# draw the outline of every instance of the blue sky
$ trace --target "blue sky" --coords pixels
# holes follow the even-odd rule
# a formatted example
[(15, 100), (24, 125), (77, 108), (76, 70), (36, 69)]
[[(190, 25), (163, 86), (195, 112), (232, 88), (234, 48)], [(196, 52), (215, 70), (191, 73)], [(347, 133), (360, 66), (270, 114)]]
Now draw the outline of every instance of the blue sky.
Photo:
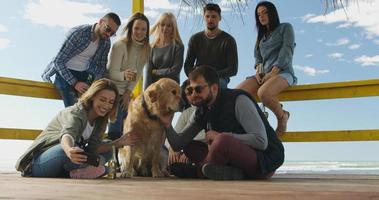
[[(379, 73), (379, 1), (354, 1), (346, 6), (346, 14), (341, 8), (325, 14), (320, 0), (298, 1), (294, 0), (273, 1), (277, 7), (281, 21), (293, 24), (297, 44), (293, 62), (299, 84), (317, 83), (355, 80), (378, 79)], [(13, 0), (3, 4), (0, 8), (0, 76), (41, 81), (40, 76), (45, 67), (57, 52), (68, 29), (76, 25), (95, 22), (105, 13), (111, 11), (118, 13), (124, 23), (131, 14), (131, 0)], [(378, 97), (367, 98), (297, 102), (284, 103), (286, 109), (291, 112), (288, 130), (293, 131), (360, 129), (377, 129), (379, 116)], [(237, 76), (233, 77), (229, 86), (234, 87), (248, 76), (253, 74), (253, 48), (256, 37), (254, 10), (257, 0), (247, 1), (247, 6), (243, 6), (241, 15), (232, 11), (237, 5), (218, 1), (222, 7), (222, 15), (221, 28), (235, 37), (238, 46), (239, 68)], [(0, 127), (11, 127), (43, 129), (52, 117), (63, 107), (63, 103), (59, 101), (0, 95)], [(286, 160), (348, 160), (379, 161), (379, 157), (372, 154), (378, 150), (378, 142), (342, 142), (337, 143), (286, 143)], [(179, 8), (181, 2), (170, 0), (145, 0), (145, 12), (153, 25), (160, 12), (170, 11), (178, 15), (179, 30), (185, 45), (193, 33), (205, 29), (199, 12), (185, 7)], [(276, 122), (270, 113), (270, 122), (275, 128)], [(16, 141), (0, 141), (3, 143), (19, 145)], [(15, 152), (22, 151), (25, 147), (21, 145)], [(185, 78), (184, 72), (181, 79)]]

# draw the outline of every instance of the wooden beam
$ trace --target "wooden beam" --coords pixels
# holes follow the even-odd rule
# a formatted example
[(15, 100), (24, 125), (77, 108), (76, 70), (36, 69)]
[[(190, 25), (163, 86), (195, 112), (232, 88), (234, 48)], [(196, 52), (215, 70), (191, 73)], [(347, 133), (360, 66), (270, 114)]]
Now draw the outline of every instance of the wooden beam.
[(379, 79), (375, 79), (373, 80), (352, 81), (346, 82), (324, 83), (319, 84), (301, 85), (291, 87), (283, 92), (279, 96), (280, 101), (290, 101), (313, 100), (329, 99), (346, 98), (369, 97), (375, 96), (379, 96)]
[[(298, 132), (289, 132), (282, 136), (281, 139), (284, 142), (326, 142), (349, 141), (379, 141), (379, 130), (340, 130), (338, 131), (320, 131)], [(32, 140), (36, 138), (43, 130), (27, 129), (20, 129), (4, 128), (0, 128), (0, 139), (9, 139), (28, 140)]]
[(0, 128), (0, 139), (8, 139), (27, 140), (34, 140), (42, 131), (43, 130), (29, 129), (23, 129), (5, 128)]
[(53, 85), (49, 83), (18, 79), (10, 78), (0, 77), (0, 94), (12, 95), (21, 96), (52, 99), (61, 99), (60, 95), (59, 94)]
[(132, 4), (133, 2), (132, 9), (132, 13), (140, 12), (143, 13), (144, 11), (144, 0), (133, 0)]
[(284, 134), (281, 138), (283, 142), (326, 142), (349, 141), (378, 141), (379, 139), (379, 129), (375, 129), (377, 130), (349, 130), (327, 131), (320, 131), (298, 132), (289, 132)]

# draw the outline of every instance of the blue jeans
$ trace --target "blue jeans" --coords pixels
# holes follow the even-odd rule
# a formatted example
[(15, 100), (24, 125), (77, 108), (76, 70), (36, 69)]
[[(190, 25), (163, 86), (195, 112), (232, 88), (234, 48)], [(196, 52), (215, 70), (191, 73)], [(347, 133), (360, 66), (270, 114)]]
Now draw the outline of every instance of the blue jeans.
[(123, 127), (125, 118), (126, 118), (128, 113), (122, 109), (122, 96), (120, 96), (120, 101), (118, 105), (118, 108), (116, 120), (115, 122), (110, 122), (108, 125), (108, 138), (112, 140), (118, 139), (118, 138), (122, 136), (123, 132)]
[(227, 88), (228, 83), (230, 82), (230, 78), (219, 78), (219, 84), (220, 88)]
[[(73, 88), (75, 87), (71, 85), (64, 79), (58, 74), (57, 73), (55, 79), (54, 84), (55, 86), (58, 90), (63, 100), (65, 107), (68, 107), (73, 105), (77, 102), (78, 96), (77, 91)], [(85, 71), (80, 72), (82, 71), (69, 70), (75, 78), (79, 81), (85, 82), (90, 85), (91, 84), (93, 80), (92, 75)]]
[[(56, 144), (58, 145), (53, 146), (38, 156), (33, 159), (32, 163), (31, 176), (36, 177), (69, 177), (69, 172), (74, 169), (83, 168), (89, 166), (86, 164), (76, 164), (72, 163), (65, 153), (60, 144)], [(111, 151), (100, 155), (106, 162), (110, 159), (112, 155)]]

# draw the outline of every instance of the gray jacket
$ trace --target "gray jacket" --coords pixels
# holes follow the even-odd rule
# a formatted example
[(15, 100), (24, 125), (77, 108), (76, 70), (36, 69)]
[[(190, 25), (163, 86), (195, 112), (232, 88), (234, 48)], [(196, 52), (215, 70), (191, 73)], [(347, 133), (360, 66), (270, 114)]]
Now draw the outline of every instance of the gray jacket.
[[(87, 111), (84, 106), (80, 103), (76, 103), (76, 104), (61, 111), (56, 115), (41, 134), (36, 138), (32, 144), (26, 151), (18, 160), (15, 166), (16, 170), (23, 172), (28, 168), (33, 158), (37, 156), (51, 147), (59, 143), (61, 138), (65, 134), (70, 134), (74, 139), (75, 143), (78, 143), (82, 137), (82, 134), (86, 126), (87, 122)], [(97, 147), (101, 142), (102, 132), (101, 128), (101, 124), (96, 121), (94, 129), (90, 137), (86, 142), (88, 142), (88, 151), (91, 153), (96, 153)]]

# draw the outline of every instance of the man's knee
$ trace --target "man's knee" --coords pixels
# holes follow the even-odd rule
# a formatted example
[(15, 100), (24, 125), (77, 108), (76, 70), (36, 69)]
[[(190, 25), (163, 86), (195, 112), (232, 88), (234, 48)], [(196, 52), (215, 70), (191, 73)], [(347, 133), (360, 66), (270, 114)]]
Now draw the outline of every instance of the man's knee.
[(215, 149), (223, 149), (229, 146), (232, 139), (233, 140), (235, 138), (231, 135), (227, 134), (219, 134), (219, 135), (215, 137), (215, 138), (212, 142), (212, 147)]

